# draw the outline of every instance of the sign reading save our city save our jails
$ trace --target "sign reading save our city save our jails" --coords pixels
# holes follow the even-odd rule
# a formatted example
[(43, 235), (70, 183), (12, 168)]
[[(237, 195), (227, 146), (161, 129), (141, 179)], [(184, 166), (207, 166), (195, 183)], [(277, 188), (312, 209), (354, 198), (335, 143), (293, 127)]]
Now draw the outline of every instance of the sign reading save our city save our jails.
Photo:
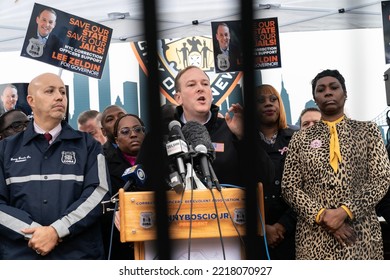
[(35, 3), (21, 53), (21, 56), (33, 59), (81, 74), (100, 79), (101, 78), (112, 35), (112, 29), (103, 25), (50, 7)]

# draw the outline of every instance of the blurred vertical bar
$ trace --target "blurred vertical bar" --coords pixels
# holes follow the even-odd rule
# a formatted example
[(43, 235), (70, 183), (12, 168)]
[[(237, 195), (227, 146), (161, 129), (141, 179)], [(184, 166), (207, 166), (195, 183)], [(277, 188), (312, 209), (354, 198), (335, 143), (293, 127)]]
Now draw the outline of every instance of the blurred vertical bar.
[(255, 163), (256, 159), (252, 156), (256, 146), (255, 140), (256, 132), (255, 120), (256, 116), (255, 109), (254, 86), (254, 59), (253, 52), (254, 48), (253, 37), (253, 0), (241, 0), (241, 17), (243, 62), (244, 114), (244, 135), (243, 142), (244, 152), (243, 150), (244, 158), (241, 173), (243, 176), (243, 180), (246, 192), (246, 227), (245, 246), (246, 258), (251, 260), (255, 259), (259, 259), (261, 247), (260, 246), (261, 239), (257, 234), (257, 217), (258, 213), (256, 200), (257, 196), (256, 190), (257, 188), (257, 179), (256, 172), (262, 171), (255, 169)]
[[(143, 1), (144, 13), (144, 17), (145, 39), (147, 43), (147, 57), (148, 85), (148, 93), (147, 104), (150, 127), (150, 133), (153, 143), (150, 147), (151, 149), (148, 153), (148, 155), (158, 160), (163, 158), (163, 141), (160, 105), (159, 76), (158, 67), (157, 42), (157, 17), (155, 0)], [(160, 179), (159, 180), (159, 185), (155, 187), (155, 204), (157, 235), (157, 246), (158, 258), (164, 260), (168, 260), (171, 258), (170, 249), (170, 243), (168, 231), (168, 221), (166, 191), (163, 187), (163, 169), (156, 166), (153, 170), (152, 174), (147, 174), (145, 175)]]

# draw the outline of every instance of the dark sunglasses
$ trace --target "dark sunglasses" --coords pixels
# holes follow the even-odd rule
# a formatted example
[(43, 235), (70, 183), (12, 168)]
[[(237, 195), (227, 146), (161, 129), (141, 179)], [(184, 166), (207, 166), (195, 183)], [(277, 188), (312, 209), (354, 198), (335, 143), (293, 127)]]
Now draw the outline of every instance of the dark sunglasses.
[(127, 127), (123, 127), (123, 128), (119, 130), (119, 134), (124, 135), (122, 136), (127, 136), (131, 134), (131, 132), (135, 132), (137, 134), (145, 133), (145, 127), (143, 126), (136, 126), (131, 128)]
[(15, 131), (19, 132), (25, 129), (26, 129), (26, 128), (29, 123), (29, 121), (21, 122), (23, 121), (17, 121), (12, 123), (7, 127), (3, 130), (7, 130), (11, 129)]

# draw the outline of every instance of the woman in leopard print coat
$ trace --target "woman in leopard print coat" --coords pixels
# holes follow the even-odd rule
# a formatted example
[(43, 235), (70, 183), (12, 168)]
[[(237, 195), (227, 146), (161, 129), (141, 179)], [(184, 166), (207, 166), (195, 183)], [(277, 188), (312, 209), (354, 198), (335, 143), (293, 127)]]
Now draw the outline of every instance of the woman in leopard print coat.
[[(390, 164), (381, 134), (375, 123), (352, 120), (344, 116), (344, 106), (347, 95), (344, 77), (336, 70), (324, 70), (315, 77), (312, 82), (313, 96), (322, 114), (322, 121), (307, 129), (295, 133), (289, 144), (289, 151), (286, 159), (282, 183), (282, 195), (297, 213), (298, 217), (296, 233), (296, 259), (365, 259), (383, 259), (383, 244), (380, 226), (375, 210), (375, 206), (385, 194), (390, 184)], [(341, 151), (336, 156), (336, 164), (331, 162), (333, 149)], [(332, 123), (336, 128), (336, 134), (331, 132)], [(337, 149), (337, 138), (339, 145)]]

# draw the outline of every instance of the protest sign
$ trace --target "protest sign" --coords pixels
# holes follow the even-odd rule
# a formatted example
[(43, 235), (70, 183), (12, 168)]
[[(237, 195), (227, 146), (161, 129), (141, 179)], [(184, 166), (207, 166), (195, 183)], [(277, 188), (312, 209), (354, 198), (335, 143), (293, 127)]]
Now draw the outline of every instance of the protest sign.
[(112, 35), (112, 29), (103, 25), (50, 7), (35, 3), (25, 39), (21, 52), (21, 56), (44, 62), (77, 73), (100, 79), (102, 74)]
[(276, 68), (281, 67), (281, 58), (279, 38), (279, 34), (278, 23), (277, 18), (267, 18), (263, 19), (258, 19), (254, 20), (254, 40), (255, 48), (254, 52), (255, 65), (255, 69), (261, 69)]
[(213, 22), (211, 23), (213, 38), (214, 61), (215, 73), (226, 72), (233, 72), (242, 70), (242, 65), (243, 61), (242, 56), (240, 31), (241, 29), (241, 21), (226, 21), (224, 22)]
[[(227, 72), (242, 71), (243, 65), (242, 50), (240, 33), (241, 29), (241, 21), (226, 21), (224, 22), (212, 22), (211, 24), (213, 36), (213, 45), (214, 65), (216, 73)], [(253, 21), (254, 57), (254, 69), (264, 69), (281, 67), (281, 60), (278, 23), (277, 18), (267, 18), (263, 19), (257, 19)]]

